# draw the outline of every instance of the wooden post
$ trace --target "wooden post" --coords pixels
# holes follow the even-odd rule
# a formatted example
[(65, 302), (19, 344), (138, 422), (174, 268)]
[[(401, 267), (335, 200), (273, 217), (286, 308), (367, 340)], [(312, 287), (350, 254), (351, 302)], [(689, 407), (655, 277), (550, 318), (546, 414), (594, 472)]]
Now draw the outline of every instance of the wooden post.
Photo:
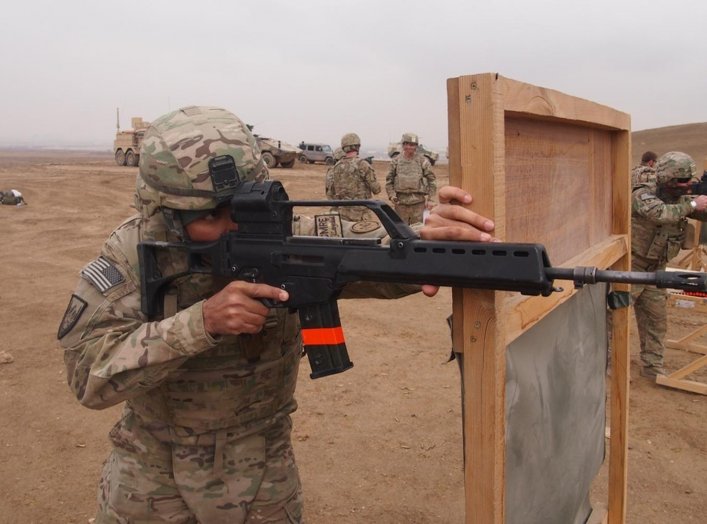
[[(630, 189), (629, 176), (630, 116), (598, 104), (492, 74), (480, 74), (448, 79), (448, 107), (450, 182), (473, 193), (472, 209), (495, 220), (497, 236), (505, 241), (544, 243), (555, 265), (582, 265), (621, 269), (630, 268)], [(548, 297), (526, 297), (508, 293), (467, 290), (454, 290), (454, 347), (463, 352), (466, 518), (467, 523), (505, 523), (505, 416), (506, 348), (510, 343), (575, 294), (565, 282), (565, 290)], [(628, 345), (628, 310), (624, 308), (613, 313), (611, 430), (609, 523), (624, 522), (625, 516), (629, 364)]]

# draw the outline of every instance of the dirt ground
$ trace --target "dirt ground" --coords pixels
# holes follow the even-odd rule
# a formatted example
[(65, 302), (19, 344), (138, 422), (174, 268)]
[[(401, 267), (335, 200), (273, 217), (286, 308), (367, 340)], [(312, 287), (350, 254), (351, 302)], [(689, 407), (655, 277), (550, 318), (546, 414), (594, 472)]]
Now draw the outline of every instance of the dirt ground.
[[(13, 361), (0, 364), (0, 523), (86, 523), (94, 514), (95, 489), (103, 460), (109, 451), (107, 433), (117, 418), (120, 407), (94, 412), (80, 406), (68, 389), (56, 332), (81, 267), (98, 254), (101, 244), (111, 229), (129, 215), (136, 169), (115, 167), (110, 153), (0, 151), (0, 189), (20, 189), (30, 205), (19, 208), (0, 205), (0, 317), (2, 324), (0, 355), (10, 355)], [(446, 363), (451, 340), (444, 320), (451, 310), (449, 289), (432, 299), (417, 295), (396, 301), (341, 301), (341, 315), (354, 368), (342, 374), (311, 381), (307, 364), (303, 362), (297, 395), (300, 408), (295, 414), (294, 440), (305, 492), (306, 516), (309, 523), (462, 523), (464, 505), (459, 377), (456, 363)], [(657, 386), (637, 375), (635, 330), (632, 326), (632, 353), (627, 521), (631, 523), (704, 522), (707, 511), (707, 397)], [(294, 169), (275, 169), (272, 176), (283, 181), (292, 198), (322, 198), (325, 167), (296, 165)], [(704, 317), (685, 310), (671, 310), (669, 338), (686, 334), (705, 322)], [(674, 370), (696, 356), (669, 349), (665, 365)], [(606, 464), (595, 483), (593, 500), (606, 504)], [(375, 162), (379, 178), (383, 181), (388, 163)], [(435, 168), (441, 183), (447, 182), (446, 165)], [(707, 382), (704, 369), (694, 378)]]

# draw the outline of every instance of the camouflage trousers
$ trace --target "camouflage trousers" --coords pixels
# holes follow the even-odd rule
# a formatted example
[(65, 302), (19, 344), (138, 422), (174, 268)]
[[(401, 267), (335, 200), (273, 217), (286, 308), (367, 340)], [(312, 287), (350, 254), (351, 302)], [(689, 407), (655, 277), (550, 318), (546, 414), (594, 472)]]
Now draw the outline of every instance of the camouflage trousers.
[(404, 223), (411, 225), (423, 222), (423, 213), (426, 206), (425, 201), (413, 204), (406, 204), (396, 203), (394, 207), (396, 213), (400, 216)]
[(114, 448), (104, 466), (98, 490), (99, 511), (95, 523), (151, 523), (164, 522), (186, 524), (251, 523), (302, 523), (302, 501), (301, 486), (290, 439), (291, 422), (288, 416), (264, 432), (205, 446), (185, 445), (162, 442), (141, 426), (134, 424), (136, 416), (128, 414), (110, 433)]
[[(635, 313), (640, 343), (640, 359), (644, 367), (660, 368), (663, 364), (664, 352), (664, 341), (667, 330), (667, 291), (653, 286), (633, 285), (631, 289), (631, 298)], [(653, 271), (665, 269), (664, 267), (658, 267), (634, 255), (632, 270), (637, 271)]]

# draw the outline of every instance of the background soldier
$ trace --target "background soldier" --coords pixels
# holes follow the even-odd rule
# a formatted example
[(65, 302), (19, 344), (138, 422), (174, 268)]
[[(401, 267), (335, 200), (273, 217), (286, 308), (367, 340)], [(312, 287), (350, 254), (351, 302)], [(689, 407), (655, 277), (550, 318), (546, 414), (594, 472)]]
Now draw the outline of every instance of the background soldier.
[(655, 173), (655, 165), (657, 161), (657, 154), (651, 151), (647, 151), (642, 155), (640, 164), (633, 168), (631, 175), (633, 184), (635, 180), (642, 179), (647, 179), (650, 173)]
[[(269, 177), (253, 136), (241, 120), (221, 108), (187, 107), (158, 118), (146, 132), (141, 148), (135, 198), (137, 214), (119, 226), (106, 241), (99, 257), (84, 267), (58, 330), (71, 389), (82, 404), (97, 410), (124, 402), (123, 416), (110, 432), (112, 451), (104, 466), (98, 490), (99, 522), (233, 522), (301, 522), (302, 502), (300, 482), (292, 448), (290, 415), (296, 408), (294, 393), (302, 347), (298, 318), (286, 308), (268, 309), (262, 299), (283, 302), (289, 299), (287, 291), (264, 284), (241, 281), (224, 282), (207, 274), (189, 274), (173, 280), (166, 288), (162, 316), (148, 320), (141, 310), (141, 284), (137, 245), (144, 240), (211, 242), (238, 226), (231, 220), (230, 201), (238, 186), (235, 174), (211, 173), (210, 160), (231, 156), (241, 181), (261, 181)], [(433, 210), (427, 227), (420, 229), (421, 238), (444, 240), (487, 240), (493, 223), (450, 202), (468, 204), (472, 196), (458, 188), (444, 187), (441, 196), (444, 203)], [(419, 286), (358, 283), (344, 289), (344, 296), (394, 298), (419, 290)], [(182, 272), (189, 266), (184, 254), (167, 252), (157, 259), (163, 276)], [(297, 234), (312, 234), (312, 221), (303, 217), (292, 222)], [(424, 292), (432, 296), (437, 289), (423, 285)]]
[(402, 138), (403, 152), (391, 160), (389, 172), (386, 178), (386, 191), (397, 212), (403, 220), (409, 224), (422, 223), (424, 210), (433, 206), (436, 198), (436, 178), (431, 169), (431, 165), (428, 159), (417, 152), (417, 146), (419, 142), (417, 135), (412, 133), (403, 133)]
[[(344, 155), (331, 170), (331, 175), (327, 177), (327, 198), (334, 200), (370, 199), (373, 194), (381, 193), (381, 187), (376, 178), (375, 170), (368, 162), (359, 157), (360, 139), (356, 133), (346, 133), (341, 140), (341, 148)], [(367, 208), (358, 206), (349, 207), (333, 207), (331, 211), (338, 212), (343, 219), (351, 221), (368, 221), (376, 223), (375, 214)]]
[[(652, 271), (665, 269), (667, 262), (678, 254), (685, 239), (688, 217), (707, 221), (707, 196), (701, 195), (694, 198), (683, 194), (696, 173), (694, 160), (686, 154), (679, 152), (669, 152), (658, 159), (654, 170), (647, 165), (633, 175), (632, 208), (632, 271)], [(663, 364), (664, 340), (667, 328), (667, 291), (650, 286), (634, 285), (631, 291), (640, 339), (641, 376), (653, 378), (658, 374), (664, 374)]]

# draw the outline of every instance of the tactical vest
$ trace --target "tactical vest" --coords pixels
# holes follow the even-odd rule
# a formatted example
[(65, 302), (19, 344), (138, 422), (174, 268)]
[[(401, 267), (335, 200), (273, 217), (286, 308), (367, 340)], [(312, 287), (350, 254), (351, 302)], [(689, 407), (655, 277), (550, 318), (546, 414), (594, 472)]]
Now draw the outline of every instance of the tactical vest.
[[(673, 258), (678, 255), (686, 235), (687, 219), (683, 217), (674, 223), (666, 224), (658, 224), (640, 215), (632, 214), (631, 228), (632, 254), (654, 262), (656, 268), (663, 267)], [(650, 186), (655, 184), (655, 172), (646, 166), (640, 166), (644, 169), (635, 170), (633, 176), (634, 192), (642, 186)], [(664, 203), (671, 204), (676, 202), (666, 201)], [(655, 186), (650, 191), (656, 191)]]
[(407, 159), (401, 154), (396, 157), (396, 176), (394, 182), (394, 190), (398, 193), (426, 193), (427, 190), (423, 176), (422, 159), (421, 155), (416, 155), (411, 159)]

